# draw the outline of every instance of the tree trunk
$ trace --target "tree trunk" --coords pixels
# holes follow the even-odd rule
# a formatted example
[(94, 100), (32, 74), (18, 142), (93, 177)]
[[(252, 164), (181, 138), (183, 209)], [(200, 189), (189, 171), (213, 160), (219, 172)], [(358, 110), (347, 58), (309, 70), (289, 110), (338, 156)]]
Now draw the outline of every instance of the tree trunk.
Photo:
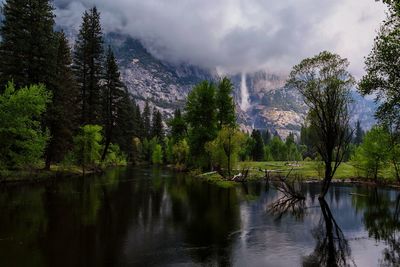
[(325, 163), (325, 175), (321, 192), (319, 197), (320, 199), (324, 198), (327, 193), (330, 186), (330, 185), (332, 178), (332, 165), (331, 161)]

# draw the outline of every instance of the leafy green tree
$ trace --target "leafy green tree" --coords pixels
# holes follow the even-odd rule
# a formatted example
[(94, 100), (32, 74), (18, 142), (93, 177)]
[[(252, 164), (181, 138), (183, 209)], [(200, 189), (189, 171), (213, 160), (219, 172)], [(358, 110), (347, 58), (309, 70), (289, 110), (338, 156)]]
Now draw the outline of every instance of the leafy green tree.
[(181, 140), (175, 144), (174, 144), (172, 149), (174, 161), (177, 167), (181, 169), (184, 169), (188, 162), (190, 150), (188, 143), (186, 140), (187, 139), (183, 139)]
[(352, 134), (348, 131), (349, 127), (349, 103), (352, 101), (350, 91), (356, 81), (347, 70), (349, 63), (346, 59), (342, 59), (339, 55), (324, 51), (314, 57), (305, 59), (299, 64), (294, 66), (287, 83), (288, 86), (297, 89), (303, 97), (306, 105), (309, 107), (308, 120), (312, 129), (316, 132), (315, 146), (323, 161), (325, 166), (325, 173), (320, 198), (325, 196), (329, 188), (332, 179), (337, 169), (341, 163), (350, 143)]
[(217, 124), (216, 101), (215, 97), (216, 93), (215, 85), (207, 81), (204, 81), (195, 86), (188, 96), (186, 107), (186, 120), (189, 125), (189, 144), (191, 151), (191, 159), (193, 164), (199, 166), (197, 167), (205, 168), (209, 167), (210, 163), (209, 157), (204, 147), (206, 143), (215, 139), (217, 132)]
[(116, 144), (111, 143), (110, 145), (109, 143), (109, 149), (107, 150), (107, 154), (103, 162), (107, 165), (110, 166), (120, 166), (125, 165), (127, 164), (126, 155), (121, 151), (120, 147)]
[(265, 156), (264, 145), (263, 138), (262, 140), (261, 132), (258, 130), (253, 130), (251, 137), (252, 137), (254, 141), (254, 145), (251, 153), (254, 161), (263, 161)]
[(152, 162), (154, 165), (158, 165), (162, 164), (163, 161), (162, 156), (163, 155), (162, 150), (162, 146), (160, 144), (156, 144), (152, 153)]
[(100, 14), (95, 6), (88, 11), (85, 11), (83, 15), (82, 21), (75, 45), (73, 63), (73, 68), (81, 94), (81, 111), (82, 113), (81, 124), (93, 124), (100, 123), (101, 111), (101, 90), (100, 81), (102, 77), (103, 67), (103, 35), (100, 20)]
[(300, 133), (300, 144), (304, 146), (305, 149), (302, 150), (302, 154), (303, 158), (307, 158), (315, 159), (317, 151), (316, 150), (316, 142), (314, 141), (318, 138), (316, 138), (316, 134), (312, 127), (306, 125), (302, 125)]
[(359, 91), (364, 95), (374, 94), (377, 100), (380, 105), (377, 110), (377, 118), (382, 121), (389, 119), (398, 127), (400, 126), (400, 92), (398, 89), (400, 86), (400, 79), (398, 67), (398, 60), (400, 56), (400, 11), (398, 1), (393, 1), (389, 0), (384, 2), (388, 5), (388, 15), (386, 19), (383, 23), (375, 40), (375, 44), (365, 62), (366, 73), (359, 83)]
[(2, 7), (3, 18), (0, 30), (1, 37), (0, 50), (0, 60), (1, 88), (12, 80), (16, 84), (16, 88), (42, 83), (50, 90), (55, 64), (56, 53), (55, 44), (55, 38), (53, 30), (54, 26), (54, 19), (53, 8), (49, 0), (7, 0)]
[(384, 127), (380, 126), (374, 126), (370, 131), (365, 134), (364, 140), (361, 144), (356, 150), (355, 155), (352, 160), (358, 168), (364, 170), (367, 176), (372, 175), (375, 180), (377, 180), (379, 173), (383, 167), (387, 166), (390, 158), (390, 137), (388, 131)]
[(282, 161), (286, 160), (287, 156), (287, 152), (285, 143), (283, 142), (279, 136), (275, 135), (272, 139), (269, 146), (273, 159), (277, 161)]
[(56, 67), (54, 73), (54, 82), (52, 88), (52, 101), (47, 110), (45, 117), (45, 122), (50, 131), (51, 138), (46, 149), (45, 157), (46, 169), (49, 169), (52, 162), (58, 162), (62, 160), (67, 152), (71, 150), (73, 146), (73, 136), (79, 127), (79, 116), (77, 106), (79, 99), (79, 93), (73, 74), (71, 66), (72, 61), (70, 48), (64, 32), (57, 33), (57, 50)]
[(174, 117), (170, 120), (169, 119), (168, 124), (171, 130), (170, 129), (170, 134), (173, 139), (177, 141), (179, 141), (186, 137), (187, 135), (187, 125), (185, 120), (181, 113), (180, 109), (176, 109), (174, 113)]
[(152, 122), (151, 133), (152, 137), (159, 138), (157, 139), (161, 141), (164, 140), (164, 129), (161, 112), (155, 108), (154, 107), (153, 114), (153, 118)]
[(220, 130), (225, 125), (232, 127), (236, 124), (235, 104), (232, 95), (234, 87), (230, 80), (226, 76), (219, 82), (216, 94), (216, 104), (218, 111), (217, 116), (218, 126)]
[(267, 161), (274, 161), (274, 159), (271, 151), (271, 147), (268, 145), (266, 145), (264, 149), (265, 153), (264, 160)]
[(252, 159), (252, 151), (255, 145), (255, 141), (249, 134), (245, 134), (244, 136), (245, 140), (239, 152), (239, 159), (242, 161), (248, 161)]
[(211, 155), (213, 165), (222, 168), (226, 169), (228, 176), (226, 177), (231, 178), (232, 176), (232, 168), (236, 163), (238, 159), (238, 154), (245, 140), (243, 133), (239, 131), (236, 127), (224, 126), (218, 133), (216, 139), (206, 144), (206, 149)]
[(100, 160), (102, 147), (101, 143), (103, 139), (102, 131), (102, 127), (99, 125), (86, 125), (81, 127), (80, 132), (74, 139), (75, 151), (75, 157), (80, 165), (82, 166), (83, 173), (85, 173), (86, 167), (95, 167), (96, 163)]
[(14, 83), (9, 83), (6, 87), (4, 93), (0, 95), (0, 167), (9, 169), (22, 167), (34, 164), (36, 164), (42, 155), (49, 137), (47, 132), (43, 131), (39, 119), (45, 110), (47, 105), (51, 99), (51, 94), (47, 91), (43, 85), (32, 85), (15, 91)]
[(126, 96), (125, 92), (124, 85), (121, 80), (119, 69), (113, 52), (109, 46), (105, 67), (105, 73), (102, 90), (103, 108), (103, 121), (105, 132), (105, 144), (101, 159), (103, 161), (106, 157), (108, 148), (113, 139), (113, 131), (115, 127), (117, 120), (119, 108), (118, 107), (123, 105), (121, 103)]

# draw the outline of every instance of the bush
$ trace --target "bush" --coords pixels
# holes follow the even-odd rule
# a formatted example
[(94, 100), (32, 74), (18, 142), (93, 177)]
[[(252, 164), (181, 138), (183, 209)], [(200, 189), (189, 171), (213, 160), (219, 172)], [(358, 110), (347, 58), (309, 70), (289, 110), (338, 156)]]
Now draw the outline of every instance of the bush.
[(163, 160), (162, 162), (162, 146), (160, 144), (156, 144), (153, 151), (152, 156), (152, 161), (154, 165), (158, 165), (162, 164)]
[(101, 142), (103, 138), (102, 133), (102, 127), (98, 125), (86, 125), (80, 128), (80, 133), (74, 138), (75, 154), (75, 158), (77, 159), (77, 163), (81, 165), (84, 170), (86, 166), (93, 167), (100, 159), (100, 155), (102, 148)]
[(109, 146), (106, 157), (104, 163), (106, 166), (110, 166), (126, 165), (127, 163), (127, 158), (125, 154), (120, 149), (120, 147), (116, 144), (112, 144), (112, 142)]

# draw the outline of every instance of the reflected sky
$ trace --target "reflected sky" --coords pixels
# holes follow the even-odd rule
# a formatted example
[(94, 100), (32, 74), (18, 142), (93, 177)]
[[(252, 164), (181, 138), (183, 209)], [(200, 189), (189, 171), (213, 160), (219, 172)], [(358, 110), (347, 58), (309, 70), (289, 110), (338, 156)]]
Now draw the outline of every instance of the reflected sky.
[[(233, 188), (223, 188), (182, 175), (156, 169), (150, 170), (122, 168), (111, 170), (102, 176), (60, 181), (50, 181), (46, 184), (31, 186), (0, 188), (0, 266), (205, 266), (316, 266), (309, 263), (320, 260), (326, 265), (328, 260), (322, 257), (332, 251), (334, 255), (344, 255), (347, 263), (363, 266), (398, 266), (400, 262), (399, 192), (391, 189), (380, 189), (355, 186), (333, 185), (326, 199), (326, 206), (318, 202), (319, 184), (302, 184), (302, 190), (306, 197), (304, 215), (300, 217), (285, 213), (279, 220), (268, 207), (282, 195), (274, 187), (264, 183), (239, 184)], [(349, 250), (340, 254), (338, 237), (342, 237)], [(340, 235), (328, 229), (340, 229)]]

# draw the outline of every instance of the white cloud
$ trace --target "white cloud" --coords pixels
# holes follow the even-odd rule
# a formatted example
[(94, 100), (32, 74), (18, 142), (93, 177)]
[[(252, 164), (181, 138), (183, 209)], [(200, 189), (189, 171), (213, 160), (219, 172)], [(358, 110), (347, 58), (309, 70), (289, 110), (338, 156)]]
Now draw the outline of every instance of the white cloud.
[(159, 57), (170, 61), (187, 62), (205, 67), (224, 69), (231, 72), (250, 71), (266, 68), (273, 71), (286, 72), (303, 58), (314, 55), (323, 50), (330, 50), (348, 58), (351, 63), (350, 70), (359, 78), (363, 72), (363, 57), (367, 55), (372, 47), (376, 31), (385, 16), (385, 8), (382, 3), (371, 0), (294, 0), (279, 1), (273, 0), (119, 0), (77, 1), (55, 0), (57, 19), (58, 24), (78, 27), (83, 9), (96, 5), (102, 13), (102, 23), (106, 31), (121, 31), (141, 40), (152, 53)]

